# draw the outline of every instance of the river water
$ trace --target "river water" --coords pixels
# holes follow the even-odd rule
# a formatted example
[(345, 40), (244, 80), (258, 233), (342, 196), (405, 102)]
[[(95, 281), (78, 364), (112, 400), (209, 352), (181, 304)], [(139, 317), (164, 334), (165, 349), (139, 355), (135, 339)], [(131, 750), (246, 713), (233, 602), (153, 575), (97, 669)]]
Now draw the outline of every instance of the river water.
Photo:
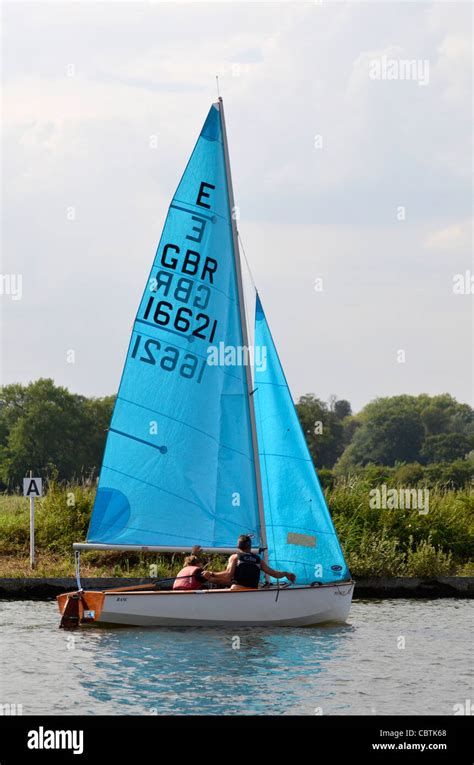
[(219, 629), (153, 628), (83, 628), (72, 632), (58, 629), (59, 617), (54, 601), (0, 601), (0, 704), (10, 704), (23, 714), (219, 714), (380, 714), (453, 715), (457, 705), (473, 699), (472, 646), (474, 603), (466, 600), (443, 599), (439, 600), (404, 600), (354, 601), (348, 624), (333, 627), (223, 630)]

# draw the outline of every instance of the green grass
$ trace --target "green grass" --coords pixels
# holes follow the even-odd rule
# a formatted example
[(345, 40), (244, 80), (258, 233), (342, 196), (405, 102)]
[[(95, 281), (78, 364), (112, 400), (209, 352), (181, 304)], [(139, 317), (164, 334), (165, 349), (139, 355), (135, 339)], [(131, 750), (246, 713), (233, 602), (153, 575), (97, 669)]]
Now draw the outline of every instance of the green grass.
[(416, 509), (378, 509), (370, 506), (372, 483), (365, 479), (364, 478), (341, 479), (333, 488), (325, 491), (336, 527), (350, 567), (354, 575), (365, 576), (372, 575), (401, 576), (474, 575), (474, 491), (470, 489), (449, 490), (440, 486), (429, 488), (429, 509), (427, 514), (422, 514)]
[[(424, 515), (415, 510), (377, 509), (370, 507), (370, 491), (374, 485), (366, 478), (338, 479), (326, 492), (331, 513), (353, 576), (397, 576), (474, 575), (474, 491), (470, 489), (449, 490), (441, 486), (430, 488), (428, 513)], [(36, 535), (37, 567), (33, 575), (55, 577), (74, 576), (72, 543), (85, 539), (96, 486), (86, 483), (67, 486), (51, 481), (45, 496), (36, 501)], [(0, 577), (32, 576), (29, 566), (29, 500), (19, 496), (2, 494), (0, 498)], [(183, 555), (134, 554), (90, 551), (81, 555), (81, 571), (84, 576), (168, 577), (176, 574), (182, 564)], [(223, 565), (224, 559), (216, 557), (215, 566)]]

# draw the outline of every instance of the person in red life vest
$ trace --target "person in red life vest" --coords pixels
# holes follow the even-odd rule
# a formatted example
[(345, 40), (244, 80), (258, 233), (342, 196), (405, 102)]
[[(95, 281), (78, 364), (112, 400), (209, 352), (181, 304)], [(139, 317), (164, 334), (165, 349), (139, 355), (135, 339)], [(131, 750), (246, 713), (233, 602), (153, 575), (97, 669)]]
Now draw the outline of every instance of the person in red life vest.
[[(237, 544), (238, 552), (230, 556), (226, 570), (222, 572), (205, 571), (201, 575), (208, 581), (235, 590), (256, 589), (259, 585), (260, 575), (262, 571), (275, 579), (286, 578), (293, 584), (297, 578), (292, 572), (276, 570), (269, 567), (261, 557), (251, 552), (251, 538), (247, 535), (240, 535)], [(199, 554), (200, 547), (194, 547), (193, 551)]]
[(199, 557), (199, 546), (195, 546), (192, 551), (191, 555), (187, 556), (184, 561), (184, 567), (179, 571), (173, 584), (173, 590), (201, 590), (208, 580), (203, 571), (203, 563)]

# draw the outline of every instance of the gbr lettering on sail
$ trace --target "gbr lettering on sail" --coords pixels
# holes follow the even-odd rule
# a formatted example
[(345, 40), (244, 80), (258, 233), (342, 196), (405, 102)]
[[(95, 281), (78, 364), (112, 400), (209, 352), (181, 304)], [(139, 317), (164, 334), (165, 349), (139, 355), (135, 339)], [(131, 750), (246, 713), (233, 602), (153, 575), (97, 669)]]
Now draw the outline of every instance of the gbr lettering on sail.
[[(190, 218), (192, 223), (185, 239), (192, 243), (189, 247), (180, 247), (174, 243), (166, 243), (162, 249), (159, 269), (151, 286), (151, 290), (156, 294), (150, 296), (145, 307), (143, 318), (146, 322), (152, 320), (157, 326), (170, 327), (179, 332), (212, 342), (217, 328), (217, 319), (212, 319), (206, 311), (210, 300), (211, 292), (208, 286), (214, 283), (213, 278), (218, 266), (217, 260), (209, 256), (204, 256), (196, 249), (196, 245), (201, 243), (209, 219), (194, 213)], [(212, 184), (202, 181), (199, 186), (195, 204), (204, 208), (211, 209), (211, 205), (206, 201), (216, 187)]]
[[(137, 317), (138, 322), (179, 335), (183, 334), (190, 343), (199, 338), (212, 344), (218, 324), (217, 319), (211, 317), (208, 310), (211, 294), (209, 285), (213, 285), (218, 263), (214, 258), (201, 254), (197, 248), (201, 243), (207, 226), (213, 218), (184, 209), (173, 203), (170, 207), (185, 213), (190, 225), (184, 238), (186, 242), (184, 247), (172, 242), (165, 243), (159, 254), (159, 266), (156, 275), (150, 280), (149, 287), (150, 296)], [(200, 383), (208, 360), (169, 343), (137, 334), (131, 352), (131, 358), (153, 365), (168, 373), (178, 373), (181, 377)], [(215, 188), (213, 184), (201, 180), (197, 190), (195, 206), (211, 210), (211, 195)]]

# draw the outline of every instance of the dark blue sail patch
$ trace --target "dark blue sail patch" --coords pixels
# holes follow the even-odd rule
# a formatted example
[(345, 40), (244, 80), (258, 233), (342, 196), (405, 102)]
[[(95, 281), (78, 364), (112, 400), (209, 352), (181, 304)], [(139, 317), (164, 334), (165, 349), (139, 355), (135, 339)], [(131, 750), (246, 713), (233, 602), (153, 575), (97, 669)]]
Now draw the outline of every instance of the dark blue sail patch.
[(93, 514), (89, 531), (88, 538), (89, 542), (109, 542), (111, 535), (116, 535), (119, 531), (127, 526), (130, 518), (130, 506), (127, 497), (119, 490), (107, 488), (99, 488), (96, 495)]
[(219, 118), (218, 109), (213, 105), (209, 112), (206, 120), (203, 127), (200, 135), (207, 140), (211, 141), (215, 141), (219, 139), (220, 135), (220, 122)]

